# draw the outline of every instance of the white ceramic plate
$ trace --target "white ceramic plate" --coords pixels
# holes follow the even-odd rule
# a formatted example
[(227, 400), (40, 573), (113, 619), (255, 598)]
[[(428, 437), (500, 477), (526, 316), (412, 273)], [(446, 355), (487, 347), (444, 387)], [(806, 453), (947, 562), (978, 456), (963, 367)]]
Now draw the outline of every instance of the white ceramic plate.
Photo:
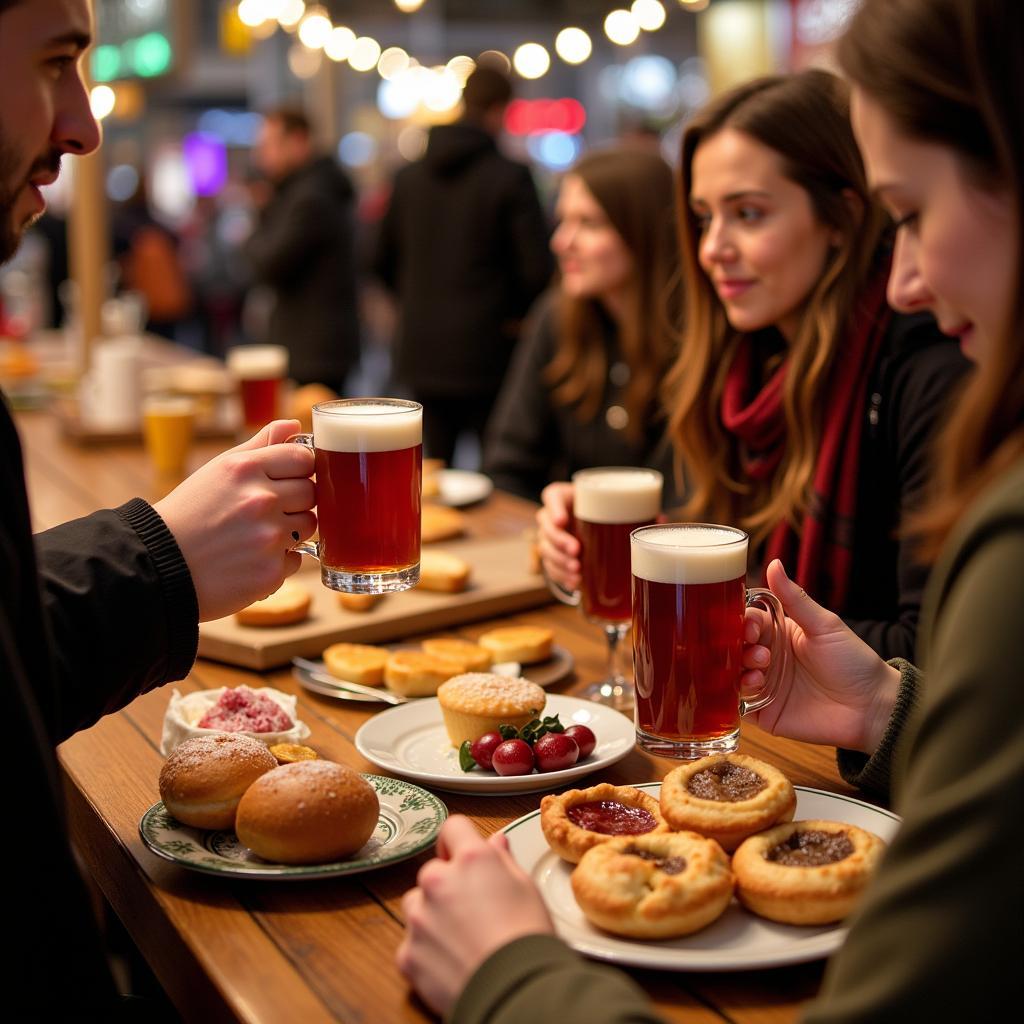
[(459, 766), (458, 751), (451, 745), (446, 733), (438, 700), (431, 698), (388, 709), (364, 724), (356, 733), (355, 744), (360, 753), (378, 767), (437, 789), (468, 794), (518, 794), (553, 789), (619, 761), (635, 748), (635, 731), (633, 721), (618, 712), (587, 700), (549, 694), (543, 716), (558, 714), (563, 725), (586, 724), (595, 734), (597, 744), (589, 759), (563, 771), (504, 777), (477, 769), (465, 773)]
[(365, 846), (349, 859), (326, 864), (294, 866), (265, 862), (240, 843), (233, 831), (208, 831), (181, 824), (169, 814), (162, 802), (157, 802), (142, 817), (139, 828), (142, 839), (152, 852), (183, 867), (205, 873), (236, 878), (299, 880), (356, 874), (397, 863), (431, 847), (448, 813), (444, 804), (433, 794), (404, 781), (370, 774), (363, 775), (376, 789), (380, 805), (380, 816), (375, 832)]
[(465, 470), (445, 469), (437, 473), (440, 491), (439, 499), (442, 504), (454, 507), (466, 506), (483, 500), (489, 496), (493, 490), (493, 482), (484, 474)]
[[(538, 886), (552, 916), (558, 935), (576, 950), (593, 958), (625, 965), (659, 969), (715, 972), (769, 968), (823, 959), (839, 948), (847, 932), (843, 926), (792, 926), (767, 921), (743, 909), (735, 899), (718, 921), (693, 935), (673, 940), (641, 941), (612, 936), (591, 925), (577, 905), (569, 881), (573, 866), (561, 860), (549, 847), (541, 830), (538, 810), (512, 822), (506, 829), (512, 854)], [(900, 821), (897, 815), (855, 799), (797, 785), (796, 820), (819, 819), (840, 821), (859, 826), (890, 842)], [(657, 799), (660, 792), (659, 782), (637, 785)]]
[[(499, 674), (525, 678), (545, 688), (566, 678), (574, 669), (574, 658), (569, 650), (555, 643), (548, 659), (534, 664), (522, 665), (512, 662), (504, 663), (508, 670)], [(385, 706), (390, 702), (371, 695), (341, 690), (313, 679), (304, 668), (295, 666), (292, 675), (305, 689), (340, 700)], [(390, 647), (394, 650), (420, 650), (419, 645), (409, 644)], [(314, 661), (326, 675), (330, 674), (321, 658)], [(422, 698), (408, 698), (414, 701)], [(382, 693), (389, 692), (382, 688)]]

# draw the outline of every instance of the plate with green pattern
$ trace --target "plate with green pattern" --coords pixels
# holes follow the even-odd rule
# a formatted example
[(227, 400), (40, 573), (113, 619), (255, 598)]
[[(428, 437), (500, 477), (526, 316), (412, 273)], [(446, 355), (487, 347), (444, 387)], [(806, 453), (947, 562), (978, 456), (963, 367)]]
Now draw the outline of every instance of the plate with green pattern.
[(375, 832), (361, 850), (346, 860), (322, 864), (294, 866), (264, 861), (239, 842), (233, 831), (200, 829), (182, 824), (169, 814), (162, 802), (156, 802), (142, 817), (139, 828), (141, 837), (152, 852), (183, 867), (208, 874), (238, 878), (301, 880), (342, 876), (361, 873), (397, 863), (431, 848), (448, 813), (444, 803), (428, 791), (405, 781), (372, 774), (363, 774), (375, 789), (380, 803), (380, 815)]

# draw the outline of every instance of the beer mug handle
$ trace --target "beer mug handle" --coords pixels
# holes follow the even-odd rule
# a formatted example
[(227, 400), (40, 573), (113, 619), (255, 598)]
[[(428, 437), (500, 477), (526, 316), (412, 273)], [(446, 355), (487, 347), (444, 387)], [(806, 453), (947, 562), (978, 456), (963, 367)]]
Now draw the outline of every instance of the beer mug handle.
[[(313, 541), (305, 541), (295, 544), (290, 550), (295, 552), (311, 556), (319, 560), (320, 556), (318, 543)], [(299, 434), (289, 436), (284, 443), (295, 443), (307, 447), (310, 451), (314, 451), (313, 434)]]
[(544, 578), (547, 584), (549, 590), (558, 601), (572, 607), (578, 607), (581, 601), (581, 594), (579, 590), (571, 591), (549, 577), (546, 571), (543, 571)]
[(740, 698), (740, 714), (744, 715), (762, 708), (769, 704), (775, 697), (786, 666), (787, 650), (785, 628), (785, 613), (779, 599), (769, 590), (762, 588), (754, 588), (746, 590), (746, 607), (759, 606), (768, 612), (772, 623), (769, 647), (771, 655), (771, 661), (764, 687), (750, 699)]

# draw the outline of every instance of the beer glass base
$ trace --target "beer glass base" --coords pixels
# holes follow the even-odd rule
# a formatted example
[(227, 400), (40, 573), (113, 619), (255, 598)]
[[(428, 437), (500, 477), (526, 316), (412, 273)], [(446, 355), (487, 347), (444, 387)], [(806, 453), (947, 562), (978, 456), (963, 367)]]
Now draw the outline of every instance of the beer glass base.
[(724, 736), (711, 739), (673, 739), (649, 734), (638, 728), (636, 732), (637, 746), (649, 753), (662, 757), (683, 760), (695, 760), (709, 755), (730, 753), (738, 748), (740, 729)]
[(601, 682), (594, 683), (579, 692), (578, 696), (607, 706), (628, 715), (632, 714), (634, 706), (634, 689), (632, 683), (622, 679), (609, 679)]
[(399, 570), (380, 572), (357, 572), (321, 567), (321, 577), (323, 585), (335, 591), (356, 594), (379, 594), (403, 591), (413, 588), (420, 582), (420, 564), (416, 564)]

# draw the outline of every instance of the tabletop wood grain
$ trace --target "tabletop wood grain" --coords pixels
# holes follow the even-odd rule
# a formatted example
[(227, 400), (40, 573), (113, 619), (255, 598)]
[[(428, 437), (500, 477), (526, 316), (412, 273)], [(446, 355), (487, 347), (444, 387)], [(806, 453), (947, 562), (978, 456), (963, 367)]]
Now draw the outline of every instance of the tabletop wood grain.
[[(422, 1022), (432, 1016), (409, 992), (393, 961), (403, 930), (400, 900), (428, 855), (373, 872), (347, 878), (301, 883), (234, 881), (190, 873), (149, 853), (138, 834), (139, 819), (157, 799), (162, 720), (172, 686), (148, 693), (62, 744), (58, 752), (64, 773), (72, 838), (83, 862), (186, 1020), (252, 1022)], [(18, 414), (35, 529), (139, 496), (155, 501), (169, 486), (154, 479), (142, 450), (131, 445), (81, 450), (63, 442), (56, 422), (44, 412)], [(715, 974), (630, 970), (666, 1019), (694, 1024), (728, 1021), (737, 1024), (790, 1024), (821, 983), (821, 963), (782, 969)], [(356, 731), (375, 711), (305, 692), (285, 670), (261, 674), (201, 660), (177, 687), (182, 693), (228, 685), (271, 685), (297, 696), (300, 716), (313, 730), (308, 742), (323, 755), (363, 771), (380, 771), (361, 757), (353, 744)], [(498, 623), (543, 623), (554, 627), (558, 641), (575, 655), (575, 673), (552, 692), (571, 693), (601, 675), (604, 659), (602, 634), (571, 608), (555, 605), (468, 625), (452, 632), (471, 639)], [(794, 782), (840, 793), (852, 792), (837, 776), (832, 749), (776, 739), (745, 723), (741, 749), (778, 765)], [(538, 796), (473, 796), (439, 793), (450, 812), (468, 814), (486, 834), (537, 808)], [(532, 505), (499, 493), (471, 513), (478, 534), (502, 536), (520, 532), (532, 523)], [(675, 764), (634, 750), (628, 758), (589, 778), (619, 784), (660, 779)], [(194, 451), (193, 468), (219, 449), (206, 443)]]

